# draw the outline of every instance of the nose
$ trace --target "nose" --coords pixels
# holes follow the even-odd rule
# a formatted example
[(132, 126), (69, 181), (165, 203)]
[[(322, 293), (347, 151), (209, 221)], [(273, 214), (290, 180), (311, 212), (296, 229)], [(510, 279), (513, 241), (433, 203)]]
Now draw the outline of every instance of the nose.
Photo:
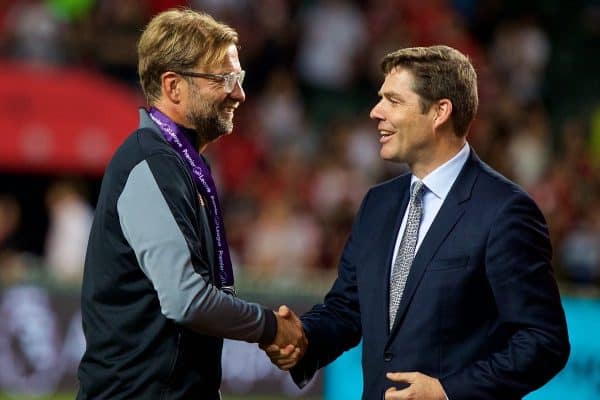
[(240, 103), (244, 102), (245, 100), (245, 93), (239, 81), (236, 81), (235, 85), (233, 90), (229, 95), (232, 99)]
[(371, 119), (376, 120), (383, 120), (384, 118), (382, 115), (380, 108), (381, 101), (379, 101), (372, 109), (369, 115)]

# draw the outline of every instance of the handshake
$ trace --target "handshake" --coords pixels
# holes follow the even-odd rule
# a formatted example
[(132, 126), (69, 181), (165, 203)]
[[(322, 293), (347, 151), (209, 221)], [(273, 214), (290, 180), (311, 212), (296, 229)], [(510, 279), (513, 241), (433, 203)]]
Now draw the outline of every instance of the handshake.
[(273, 344), (266, 346), (260, 345), (270, 359), (272, 363), (282, 370), (288, 370), (294, 366), (302, 357), (307, 349), (308, 343), (300, 320), (297, 315), (286, 306), (282, 305), (275, 314), (277, 321), (277, 333)]

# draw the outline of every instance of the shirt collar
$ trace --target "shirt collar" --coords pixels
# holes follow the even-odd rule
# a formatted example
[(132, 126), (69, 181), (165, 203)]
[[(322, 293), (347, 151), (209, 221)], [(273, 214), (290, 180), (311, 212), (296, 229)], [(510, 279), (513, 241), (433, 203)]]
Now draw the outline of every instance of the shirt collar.
[[(459, 152), (454, 157), (431, 172), (422, 180), (426, 188), (441, 200), (445, 199), (452, 186), (466, 162), (470, 153), (470, 147), (468, 143), (465, 143)], [(412, 175), (411, 180), (411, 191), (414, 182), (418, 180), (417, 176)]]

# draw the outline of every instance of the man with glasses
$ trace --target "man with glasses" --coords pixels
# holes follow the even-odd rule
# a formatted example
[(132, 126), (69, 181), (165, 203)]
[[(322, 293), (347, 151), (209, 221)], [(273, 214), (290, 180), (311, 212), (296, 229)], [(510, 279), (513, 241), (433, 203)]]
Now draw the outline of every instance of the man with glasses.
[(140, 126), (118, 149), (105, 172), (87, 252), (82, 292), (82, 316), (87, 345), (78, 373), (80, 384), (78, 399), (137, 399), (141, 398), (184, 399), (194, 398), (211, 400), (220, 398), (222, 338), (242, 340), (266, 346), (273, 343), (295, 352), (307, 345), (298, 318), (283, 305), (276, 313), (256, 304), (243, 301), (235, 296), (232, 268), (217, 190), (205, 160), (200, 154), (208, 144), (232, 131), (234, 111), (246, 99), (242, 86), (244, 76), (237, 54), (237, 32), (203, 13), (180, 9), (162, 13), (153, 18), (144, 31), (138, 45), (140, 82), (150, 108), (140, 110)]

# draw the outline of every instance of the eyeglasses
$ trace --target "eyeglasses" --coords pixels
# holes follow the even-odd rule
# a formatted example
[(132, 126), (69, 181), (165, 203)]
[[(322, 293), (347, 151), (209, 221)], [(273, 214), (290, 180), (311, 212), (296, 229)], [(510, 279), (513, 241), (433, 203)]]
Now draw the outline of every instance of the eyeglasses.
[(243, 70), (239, 72), (234, 72), (218, 74), (202, 73), (190, 71), (173, 71), (180, 75), (192, 77), (196, 77), (208, 79), (213, 81), (222, 83), (227, 94), (233, 92), (236, 83), (242, 86), (245, 76), (246, 72)]

